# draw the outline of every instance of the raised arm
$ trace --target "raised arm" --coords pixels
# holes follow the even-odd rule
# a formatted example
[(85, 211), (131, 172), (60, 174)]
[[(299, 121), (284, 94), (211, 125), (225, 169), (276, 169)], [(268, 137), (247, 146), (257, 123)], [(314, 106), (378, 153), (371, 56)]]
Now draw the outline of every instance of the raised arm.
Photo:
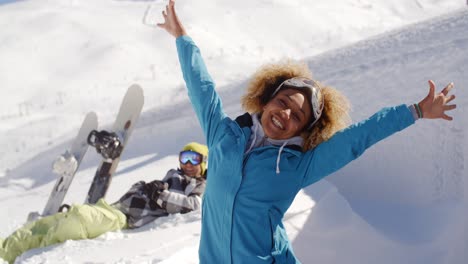
[(306, 176), (303, 183), (303, 187), (307, 186), (336, 171), (344, 166), (364, 153), (364, 151), (377, 142), (413, 124), (415, 120), (422, 118), (435, 119), (452, 120), (452, 117), (448, 116), (445, 112), (456, 108), (456, 105), (448, 105), (448, 103), (455, 99), (455, 95), (447, 95), (453, 87), (453, 83), (448, 84), (440, 93), (435, 94), (435, 86), (433, 81), (429, 81), (429, 93), (420, 103), (408, 106), (404, 105), (383, 109), (364, 121), (354, 124), (347, 128), (337, 133), (327, 141), (319, 145), (314, 149), (306, 153), (308, 165)]
[(215, 84), (209, 74), (199, 49), (187, 34), (182, 24), (178, 18), (174, 7), (175, 1), (171, 0), (163, 13), (164, 22), (157, 25), (164, 29), (176, 38), (176, 42), (179, 59), (184, 79), (188, 89), (188, 93), (193, 106), (206, 137), (207, 144), (210, 146), (213, 138), (216, 136), (217, 127), (226, 116), (223, 110), (221, 101), (215, 90)]

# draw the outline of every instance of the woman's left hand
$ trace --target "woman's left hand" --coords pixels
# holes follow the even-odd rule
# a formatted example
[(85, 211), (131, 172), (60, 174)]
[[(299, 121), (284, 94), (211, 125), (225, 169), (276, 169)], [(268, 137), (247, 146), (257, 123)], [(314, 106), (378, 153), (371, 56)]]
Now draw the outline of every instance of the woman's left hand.
[(427, 96), (420, 102), (419, 101), (419, 106), (421, 110), (423, 118), (436, 119), (440, 118), (451, 121), (453, 117), (447, 115), (446, 112), (455, 109), (457, 105), (453, 104), (449, 105), (448, 103), (455, 99), (455, 95), (447, 95), (454, 86), (453, 83), (448, 84), (440, 93), (436, 94), (435, 91), (435, 85), (433, 81), (429, 79), (429, 92)]

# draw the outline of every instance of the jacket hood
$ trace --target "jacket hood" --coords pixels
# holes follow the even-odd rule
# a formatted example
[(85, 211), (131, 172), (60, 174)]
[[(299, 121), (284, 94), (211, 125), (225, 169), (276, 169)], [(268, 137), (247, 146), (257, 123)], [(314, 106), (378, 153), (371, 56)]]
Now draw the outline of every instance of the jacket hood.
[[(241, 100), (243, 109), (251, 114), (261, 114), (265, 105), (268, 103), (277, 87), (286, 80), (295, 77), (303, 77), (313, 79), (312, 74), (308, 67), (305, 63), (296, 62), (292, 60), (288, 60), (283, 63), (269, 64), (262, 67), (253, 75)], [(321, 117), (311, 129), (302, 133), (301, 136), (304, 142), (301, 150), (306, 151), (312, 149), (319, 144), (329, 139), (338, 131), (348, 126), (350, 122), (349, 113), (349, 103), (345, 96), (332, 87), (321, 84), (324, 101), (324, 106)]]

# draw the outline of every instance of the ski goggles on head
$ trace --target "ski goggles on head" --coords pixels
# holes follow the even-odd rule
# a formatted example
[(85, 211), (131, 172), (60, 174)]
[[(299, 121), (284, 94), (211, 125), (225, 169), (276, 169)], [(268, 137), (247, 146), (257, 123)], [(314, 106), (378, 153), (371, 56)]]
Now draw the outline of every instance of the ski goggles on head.
[(186, 165), (189, 161), (192, 165), (198, 165), (203, 162), (205, 161), (203, 155), (197, 152), (189, 150), (185, 151), (180, 152), (179, 156), (179, 160), (182, 164)]
[(294, 77), (284, 81), (284, 82), (279, 85), (273, 93), (271, 97), (272, 99), (281, 89), (290, 88), (300, 90), (305, 90), (310, 97), (310, 102), (312, 107), (313, 121), (308, 125), (307, 130), (310, 130), (312, 127), (319, 119), (321, 117), (324, 105), (324, 99), (321, 93), (322, 89), (320, 85), (316, 82), (310, 79), (302, 77)]

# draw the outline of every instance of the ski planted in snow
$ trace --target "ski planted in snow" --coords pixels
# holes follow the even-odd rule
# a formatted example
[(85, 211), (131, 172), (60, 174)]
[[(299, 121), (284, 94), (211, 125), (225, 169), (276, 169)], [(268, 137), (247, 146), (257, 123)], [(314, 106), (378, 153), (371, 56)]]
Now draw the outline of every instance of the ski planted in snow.
[(112, 176), (116, 170), (122, 153), (135, 126), (135, 124), (140, 115), (144, 101), (143, 89), (137, 84), (130, 86), (123, 100), (115, 122), (110, 132), (106, 131), (99, 131), (95, 130), (90, 133), (88, 137), (88, 144), (94, 147), (102, 156), (102, 160), (97, 170), (86, 198), (85, 203), (93, 204), (105, 196), (111, 181)]

